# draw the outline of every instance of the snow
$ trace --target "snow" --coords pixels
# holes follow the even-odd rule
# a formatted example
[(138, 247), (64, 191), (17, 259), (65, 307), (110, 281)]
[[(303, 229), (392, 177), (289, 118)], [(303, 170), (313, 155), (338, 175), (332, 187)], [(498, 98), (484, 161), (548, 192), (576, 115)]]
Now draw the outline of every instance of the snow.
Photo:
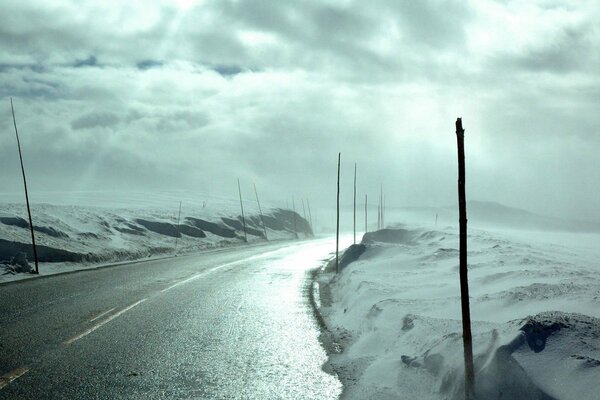
[[(137, 204), (136, 208), (124, 208), (117, 202), (106, 201), (103, 206), (33, 203), (32, 210), (38, 256), (40, 260), (40, 274), (50, 274), (134, 260), (163, 257), (242, 244), (244, 240), (238, 202), (236, 207), (234, 202), (213, 197), (209, 201), (191, 202), (184, 204), (178, 226), (178, 201), (175, 209), (168, 208), (165, 201), (153, 199), (143, 202), (142, 198), (134, 196), (130, 200), (130, 204)], [(15, 269), (10, 260), (19, 254), (26, 253), (29, 263), (33, 261), (31, 239), (26, 209), (22, 203), (0, 203), (0, 282), (31, 277), (29, 273), (14, 273)], [(263, 210), (269, 240), (279, 240), (295, 238), (293, 211), (265, 206)], [(264, 242), (263, 229), (256, 203), (245, 204), (245, 216), (248, 242)], [(296, 224), (300, 239), (312, 235), (308, 222), (296, 213)]]
[[(469, 229), (469, 278), (478, 399), (593, 399), (600, 391), (600, 249), (597, 245), (600, 234), (480, 229)], [(331, 333), (344, 351), (331, 355), (328, 366), (337, 372), (345, 387), (345, 397), (351, 399), (462, 399), (464, 374), (458, 263), (458, 239), (456, 227), (399, 226), (394, 228), (367, 234), (362, 240), (367, 250), (335, 276), (325, 270), (319, 278), (321, 293), (330, 293), (329, 299), (321, 299), (321, 312)], [(546, 347), (535, 353), (536, 340)]]

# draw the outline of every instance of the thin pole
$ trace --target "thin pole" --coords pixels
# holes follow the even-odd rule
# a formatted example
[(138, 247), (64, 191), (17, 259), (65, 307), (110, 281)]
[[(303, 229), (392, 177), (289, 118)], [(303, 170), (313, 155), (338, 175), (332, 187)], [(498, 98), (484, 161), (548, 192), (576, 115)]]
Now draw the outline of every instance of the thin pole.
[(314, 235), (313, 224), (311, 211), (309, 201), (308, 199), (306, 200), (307, 204), (308, 212), (309, 216), (309, 220), (311, 231), (314, 237)]
[(259, 199), (256, 188), (256, 185), (253, 183), (255, 193), (257, 202), (258, 204), (259, 212), (261, 220), (262, 226), (263, 224), (263, 229), (266, 241), (267, 239), (268, 241), (266, 226), (264, 220), (262, 211)]
[(461, 302), (463, 336), (465, 371), (465, 399), (470, 400), (474, 392), (474, 388), (475, 382), (473, 360), (472, 340), (469, 297), (467, 257), (467, 225), (466, 202), (465, 179), (464, 131), (461, 118), (458, 118), (456, 122), (456, 128), (458, 155), (458, 189), (459, 211), (459, 251)]
[(436, 213), (435, 216), (435, 226), (437, 226), (438, 220), (438, 213)]
[(30, 208), (27, 185), (22, 156), (20, 142), (17, 128), (16, 121), (13, 104), (12, 97), (10, 99), (11, 104), (11, 108), (13, 120), (15, 131), (19, 154), (24, 186), (29, 223), (31, 234), (33, 251), (35, 266), (35, 274), (39, 274), (39, 269), (37, 251), (35, 241), (34, 230)]
[(336, 275), (339, 271), (339, 232), (340, 210), (339, 204), (340, 194), (340, 171), (341, 155), (341, 151), (338, 155), (337, 183), (337, 194), (336, 211), (337, 209), (336, 216)]
[(292, 197), (293, 216), (294, 231), (295, 235), (295, 236), (298, 240), (299, 237), (297, 231), (297, 223), (295, 207), (295, 200), (293, 196)]
[(385, 218), (386, 206), (385, 195), (383, 195), (382, 216), (382, 229), (385, 229)]
[(305, 199), (301, 199), (302, 204), (303, 214), (304, 219), (308, 222), (308, 220), (305, 207), (304, 200)]
[(355, 162), (354, 175), (354, 199), (353, 218), (353, 232), (354, 236), (353, 239), (353, 243), (356, 244), (356, 184), (357, 166)]
[(244, 241), (247, 242), (247, 238), (246, 227), (243, 205), (241, 192), (240, 181), (238, 177), (238, 190), (239, 194), (241, 211), (242, 217), (243, 226), (244, 234)]
[(368, 198), (366, 193), (365, 196), (365, 233), (369, 232), (368, 231), (368, 224), (367, 226), (368, 218), (368, 211), (367, 204)]
[(180, 235), (180, 225), (181, 207), (182, 203), (180, 200), (179, 209), (179, 210), (177, 222), (177, 233), (175, 243), (175, 253), (177, 249), (178, 238)]

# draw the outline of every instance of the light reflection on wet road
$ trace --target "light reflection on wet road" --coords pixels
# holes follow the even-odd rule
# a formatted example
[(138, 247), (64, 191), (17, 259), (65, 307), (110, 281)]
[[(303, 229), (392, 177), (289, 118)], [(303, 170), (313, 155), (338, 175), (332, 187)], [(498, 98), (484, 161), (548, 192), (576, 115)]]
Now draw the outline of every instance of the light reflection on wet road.
[[(67, 329), (70, 335), (58, 331), (56, 340), (34, 349), (39, 353), (30, 355), (24, 350), (21, 358), (30, 371), (0, 391), (0, 398), (145, 398), (258, 399), (337, 399), (341, 390), (340, 381), (320, 369), (327, 356), (318, 341), (319, 332), (305, 292), (309, 269), (317, 267), (333, 248), (332, 240), (315, 240), (278, 249), (271, 249), (214, 257), (216, 262), (199, 262), (191, 257), (166, 261), (146, 271), (156, 275), (152, 285), (143, 272), (135, 276), (136, 282), (111, 286), (121, 296), (123, 291), (132, 293), (125, 301), (109, 302), (102, 306), (95, 305), (96, 314), (91, 313), (84, 331), (78, 326)], [(177, 278), (160, 276), (160, 271), (177, 269), (181, 263), (187, 263), (189, 273)], [(4, 373), (19, 364), (19, 357), (13, 356), (0, 372)], [(189, 280), (166, 291), (162, 290), (184, 279)], [(0, 339), (8, 334), (5, 325), (0, 331)], [(103, 310), (116, 309), (94, 320)], [(97, 292), (105, 291), (100, 283)], [(92, 290), (88, 295), (93, 298), (96, 293)], [(225, 265), (214, 271), (216, 265)]]

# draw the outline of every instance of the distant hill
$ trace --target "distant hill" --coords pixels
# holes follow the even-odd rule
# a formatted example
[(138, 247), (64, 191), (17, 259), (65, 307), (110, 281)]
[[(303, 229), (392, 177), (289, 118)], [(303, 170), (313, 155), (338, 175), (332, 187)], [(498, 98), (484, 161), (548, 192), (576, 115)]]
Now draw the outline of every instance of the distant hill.
[[(476, 224), (481, 223), (486, 223), (498, 226), (526, 229), (590, 232), (600, 232), (600, 223), (594, 222), (570, 220), (546, 216), (521, 209), (507, 206), (495, 202), (479, 201), (470, 201), (467, 206), (467, 210), (469, 221)], [(452, 207), (446, 207), (446, 209), (456, 209), (456, 206)]]

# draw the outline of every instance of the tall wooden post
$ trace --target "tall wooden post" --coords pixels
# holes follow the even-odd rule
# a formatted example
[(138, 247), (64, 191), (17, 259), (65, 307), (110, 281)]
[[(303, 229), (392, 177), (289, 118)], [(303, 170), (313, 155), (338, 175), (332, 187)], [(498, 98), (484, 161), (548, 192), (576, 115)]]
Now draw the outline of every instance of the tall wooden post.
[(307, 213), (306, 215), (306, 210), (304, 202), (304, 201), (303, 197), (301, 200), (303, 213), (303, 217), (308, 223)]
[(357, 166), (355, 162), (354, 175), (354, 195), (353, 220), (353, 236), (354, 234), (353, 240), (353, 244), (356, 244), (356, 184), (357, 170)]
[(368, 198), (366, 193), (365, 195), (365, 233), (369, 232), (368, 231), (368, 211), (367, 204)]
[(337, 181), (337, 191), (336, 214), (336, 273), (340, 272), (339, 271), (339, 232), (340, 210), (339, 204), (340, 194), (340, 171), (341, 155), (341, 151), (338, 155)]
[(26, 177), (24, 169), (22, 156), (20, 142), (17, 128), (16, 121), (13, 104), (12, 97), (10, 99), (11, 104), (11, 108), (18, 149), (22, 174), (24, 185), (25, 196), (30, 228), (32, 243), (35, 266), (35, 274), (39, 274), (39, 269), (37, 251), (35, 240), (34, 229), (30, 208), (27, 185)]
[(268, 240), (266, 226), (264, 220), (262, 211), (259, 199), (257, 192), (256, 185), (253, 183), (255, 193), (260, 215), (261, 221), (262, 224), (265, 237), (266, 240)]
[(309, 200), (308, 199), (306, 200), (307, 204), (308, 211), (309, 217), (309, 221), (311, 230), (313, 234), (312, 236), (314, 237), (314, 232), (312, 216), (311, 211)]
[(242, 199), (240, 181), (238, 177), (238, 189), (240, 201), (241, 210), (243, 226), (244, 234), (244, 241), (247, 242), (247, 238), (246, 227), (244, 212)]
[(474, 387), (475, 383), (473, 359), (472, 340), (469, 297), (468, 280), (467, 251), (467, 225), (466, 202), (465, 179), (464, 128), (460, 117), (456, 122), (456, 128), (458, 155), (458, 191), (459, 213), (459, 267), (460, 279), (462, 319), (465, 371), (465, 399), (470, 400), (474, 393)]

